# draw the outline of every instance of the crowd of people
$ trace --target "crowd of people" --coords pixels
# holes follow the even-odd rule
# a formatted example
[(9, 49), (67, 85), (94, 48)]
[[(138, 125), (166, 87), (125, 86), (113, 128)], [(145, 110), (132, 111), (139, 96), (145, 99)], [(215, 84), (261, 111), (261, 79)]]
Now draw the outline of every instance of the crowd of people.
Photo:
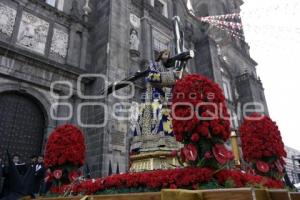
[(1, 169), (0, 167), (0, 177), (1, 181), (0, 186), (0, 200), (7, 200), (14, 199), (12, 200), (18, 199), (25, 196), (31, 196), (31, 198), (35, 198), (35, 197), (46, 193), (47, 189), (47, 186), (44, 180), (46, 169), (44, 163), (44, 159), (43, 155), (36, 156), (32, 156), (29, 163), (22, 162), (22, 158), (16, 154), (12, 156), (7, 155), (8, 160), (5, 164), (0, 158)]

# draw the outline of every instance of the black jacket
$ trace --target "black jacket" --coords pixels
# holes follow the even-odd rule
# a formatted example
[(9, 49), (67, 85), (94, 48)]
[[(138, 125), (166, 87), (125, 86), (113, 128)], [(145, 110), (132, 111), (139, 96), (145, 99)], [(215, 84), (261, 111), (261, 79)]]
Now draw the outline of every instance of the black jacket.
[(43, 183), (46, 171), (46, 166), (45, 168), (44, 164), (41, 164), (41, 166), (38, 170), (37, 167), (40, 164), (35, 164), (37, 165), (34, 165), (35, 172), (34, 189), (34, 193), (39, 193), (41, 190), (41, 186)]
[(9, 165), (4, 169), (5, 181), (5, 186), (4, 197), (0, 200), (11, 200), (9, 199), (15, 200), (20, 198), (24, 196), (32, 195), (33, 193), (35, 178), (35, 169), (32, 167), (26, 167), (26, 165), (14, 165), (8, 153), (8, 157)]

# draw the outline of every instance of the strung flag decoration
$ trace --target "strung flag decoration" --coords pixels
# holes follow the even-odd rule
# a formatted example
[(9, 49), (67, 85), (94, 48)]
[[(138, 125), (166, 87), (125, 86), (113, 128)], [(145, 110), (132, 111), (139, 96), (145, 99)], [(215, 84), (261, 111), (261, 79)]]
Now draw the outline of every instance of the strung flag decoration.
[(229, 22), (225, 21), (213, 20), (202, 20), (202, 22), (206, 22), (212, 24), (218, 25), (225, 26), (229, 28), (234, 29), (241, 31), (243, 28), (242, 29), (242, 24), (238, 22)]
[(237, 19), (241, 19), (241, 17), (239, 13), (231, 13), (233, 14), (218, 15), (212, 16), (202, 17), (199, 19), (204, 20), (208, 20), (206, 21), (213, 20), (227, 20), (232, 19), (230, 20)]
[(217, 28), (225, 31), (235, 38), (242, 40), (244, 40), (243, 30), (243, 26), (241, 22), (241, 17), (239, 13), (232, 13), (230, 14), (220, 15), (201, 17), (196, 18), (202, 22), (207, 23)]
[(216, 27), (222, 30), (227, 32), (228, 33), (232, 36), (236, 38), (241, 40), (245, 40), (244, 35), (241, 35), (243, 34), (237, 32), (224, 27), (219, 25), (213, 25)]

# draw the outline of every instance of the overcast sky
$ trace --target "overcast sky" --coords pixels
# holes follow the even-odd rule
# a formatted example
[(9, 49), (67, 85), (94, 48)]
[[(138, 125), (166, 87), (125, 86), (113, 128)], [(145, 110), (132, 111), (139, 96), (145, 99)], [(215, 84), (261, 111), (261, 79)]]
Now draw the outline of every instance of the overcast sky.
[(246, 39), (250, 46), (250, 51), (252, 58), (258, 62), (257, 71), (262, 80), (269, 110), (271, 118), (277, 122), (284, 141), (286, 145), (300, 150), (300, 60), (300, 0), (244, 0), (244, 4), (242, 7), (242, 17)]

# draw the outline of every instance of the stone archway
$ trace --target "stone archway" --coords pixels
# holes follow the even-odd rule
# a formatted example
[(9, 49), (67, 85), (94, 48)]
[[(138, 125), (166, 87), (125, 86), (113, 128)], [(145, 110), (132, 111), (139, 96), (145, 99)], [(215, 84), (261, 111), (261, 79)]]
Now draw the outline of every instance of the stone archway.
[(0, 93), (0, 147), (1, 145), (0, 154), (1, 158), (4, 158), (6, 150), (7, 148), (11, 154), (19, 154), (22, 158), (23, 161), (28, 160), (30, 156), (40, 154), (42, 149), (44, 136), (45, 132), (46, 124), (44, 113), (41, 104), (33, 97), (25, 93), (21, 93), (16, 91), (12, 91), (10, 92), (6, 92)]

